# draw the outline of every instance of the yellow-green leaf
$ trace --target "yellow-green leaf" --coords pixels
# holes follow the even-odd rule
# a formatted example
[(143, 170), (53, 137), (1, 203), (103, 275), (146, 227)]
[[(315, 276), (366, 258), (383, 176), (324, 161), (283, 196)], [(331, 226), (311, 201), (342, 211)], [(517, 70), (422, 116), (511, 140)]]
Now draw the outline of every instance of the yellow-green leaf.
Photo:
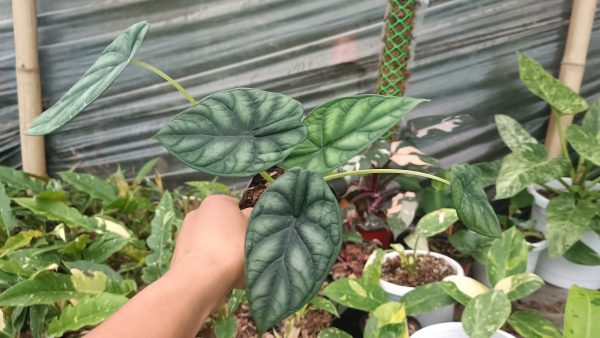
[(509, 317), (508, 322), (512, 328), (522, 336), (528, 338), (561, 338), (562, 336), (560, 331), (553, 323), (553, 322), (538, 314), (527, 311), (516, 311)]
[(514, 301), (527, 296), (539, 289), (544, 283), (542, 279), (533, 273), (520, 273), (506, 277), (497, 282), (493, 289), (504, 291), (507, 295), (510, 301)]
[(600, 291), (581, 288), (575, 285), (570, 288), (564, 315), (564, 338), (593, 338), (597, 336), (600, 331)]
[(493, 290), (480, 295), (471, 300), (466, 306), (462, 315), (461, 321), (465, 330), (469, 335), (470, 338), (490, 338), (505, 322), (508, 318), (511, 312), (511, 303), (504, 292), (497, 290)]
[(500, 280), (506, 277), (525, 272), (527, 268), (528, 256), (529, 248), (521, 232), (516, 227), (512, 227), (502, 233), (502, 237), (494, 240), (491, 245), (487, 255), (487, 261), (488, 279), (493, 286)]
[(431, 212), (422, 217), (417, 224), (416, 231), (419, 236), (426, 237), (430, 237), (440, 233), (444, 231), (458, 221), (458, 217), (457, 213), (455, 209), (447, 208), (443, 208), (438, 210)]

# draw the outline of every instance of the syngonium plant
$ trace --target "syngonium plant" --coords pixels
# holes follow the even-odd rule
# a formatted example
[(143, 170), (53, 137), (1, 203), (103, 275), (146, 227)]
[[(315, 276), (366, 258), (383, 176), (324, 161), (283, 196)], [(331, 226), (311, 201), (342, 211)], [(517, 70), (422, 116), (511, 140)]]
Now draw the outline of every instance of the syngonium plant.
[[(562, 155), (554, 158), (547, 158), (545, 147), (529, 134), (517, 121), (506, 115), (496, 115), (496, 124), (501, 137), (512, 153), (503, 158), (496, 182), (496, 200), (514, 197), (530, 185), (537, 184), (552, 195), (547, 208), (547, 231), (548, 249), (550, 257), (563, 256), (576, 263), (587, 265), (600, 265), (600, 254), (579, 240), (587, 231), (592, 230), (600, 235), (600, 190), (596, 187), (600, 179), (600, 100), (596, 100), (590, 107), (582, 97), (544, 70), (542, 66), (533, 59), (519, 53), (519, 71), (521, 80), (533, 94), (547, 102), (551, 107), (558, 126)], [(564, 130), (561, 126), (561, 118), (574, 115), (587, 111), (580, 125), (573, 124)], [(560, 189), (552, 188), (546, 184), (555, 179), (562, 185)], [(568, 148), (569, 144), (579, 156), (574, 162)], [(568, 176), (571, 181), (564, 180)]]
[[(410, 174), (433, 179), (451, 185), (458, 216), (469, 229), (486, 236), (499, 237), (501, 233), (498, 221), (473, 170), (469, 166), (458, 165), (451, 169), (450, 182), (436, 176), (409, 170), (378, 169), (331, 173), (376, 140), (424, 100), (405, 97), (387, 97), (375, 95), (359, 95), (334, 99), (319, 106), (303, 118), (304, 108), (301, 103), (285, 95), (251, 88), (236, 88), (215, 93), (197, 101), (177, 82), (157, 68), (132, 58), (149, 28), (148, 22), (140, 22), (130, 27), (113, 41), (84, 75), (59, 101), (32, 122), (28, 135), (44, 135), (58, 129), (82, 111), (105, 91), (128, 64), (135, 64), (155, 73), (176, 87), (192, 105), (175, 117), (154, 136), (171, 154), (193, 169), (219, 176), (246, 177), (259, 174), (268, 182), (268, 186), (254, 207), (247, 229), (245, 248), (245, 286), (252, 314), (259, 330), (264, 331), (304, 306), (318, 291), (336, 259), (342, 245), (342, 228), (341, 213), (335, 197), (326, 182), (344, 176), (378, 173)], [(276, 166), (283, 168), (286, 172), (274, 181), (265, 170)]]

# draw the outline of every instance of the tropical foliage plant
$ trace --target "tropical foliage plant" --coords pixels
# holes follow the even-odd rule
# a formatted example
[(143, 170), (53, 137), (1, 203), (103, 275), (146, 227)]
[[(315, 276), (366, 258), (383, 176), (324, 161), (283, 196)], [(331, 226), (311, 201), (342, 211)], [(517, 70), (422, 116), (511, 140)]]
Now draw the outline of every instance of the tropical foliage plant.
[[(256, 204), (248, 224), (245, 247), (245, 287), (251, 310), (259, 331), (264, 331), (303, 307), (319, 290), (338, 254), (342, 241), (341, 213), (335, 197), (326, 182), (346, 176), (378, 173), (410, 174), (429, 178), (451, 185), (454, 202), (458, 215), (467, 227), (486, 236), (500, 237), (499, 224), (474, 173), (468, 167), (454, 166), (449, 181), (429, 174), (408, 170), (370, 169), (332, 174), (330, 173), (364, 150), (404, 117), (410, 111), (425, 100), (405, 97), (387, 97), (375, 95), (359, 95), (334, 99), (317, 107), (305, 117), (303, 104), (285, 95), (251, 88), (236, 88), (215, 93), (197, 101), (174, 80), (156, 68), (132, 58), (149, 28), (148, 22), (141, 22), (132, 26), (114, 40), (85, 74), (58, 102), (35, 120), (27, 133), (31, 135), (42, 135), (54, 131), (76, 116), (103, 93), (129, 63), (154, 72), (176, 87), (192, 105), (175, 117), (154, 136), (174, 156), (191, 168), (219, 176), (246, 177), (259, 174), (268, 182), (268, 186)], [(285, 169), (285, 173), (274, 181), (267, 171), (275, 166)]]
[[(503, 158), (496, 182), (496, 199), (510, 198), (520, 193), (530, 185), (537, 184), (551, 195), (547, 211), (547, 228), (548, 252), (551, 257), (564, 256), (575, 263), (587, 265), (600, 265), (600, 254), (579, 240), (589, 229), (600, 233), (600, 191), (595, 187), (600, 180), (600, 103), (597, 99), (591, 106), (579, 95), (543, 69), (539, 63), (523, 54), (519, 54), (519, 71), (521, 80), (533, 94), (542, 99), (550, 105), (557, 122), (562, 150), (562, 156), (548, 158), (545, 147), (534, 138), (514, 119), (505, 115), (496, 115), (496, 124), (501, 137), (512, 153)], [(586, 112), (580, 125), (572, 124), (564, 132), (561, 126), (561, 118)], [(556, 179), (562, 185), (561, 189), (550, 188), (547, 183)], [(579, 157), (571, 158), (570, 145)], [(565, 181), (564, 177), (570, 177), (570, 182)]]

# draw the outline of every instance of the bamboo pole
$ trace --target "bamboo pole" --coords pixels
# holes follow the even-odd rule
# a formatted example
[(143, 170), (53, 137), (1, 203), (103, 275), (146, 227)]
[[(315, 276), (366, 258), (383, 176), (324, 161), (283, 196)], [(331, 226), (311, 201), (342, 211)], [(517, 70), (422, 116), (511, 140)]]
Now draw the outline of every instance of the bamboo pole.
[[(579, 92), (584, 73), (588, 48), (592, 31), (595, 14), (597, 0), (574, 0), (572, 10), (565, 49), (560, 69), (559, 78), (561, 82), (577, 92)], [(559, 136), (559, 132), (564, 134), (567, 127), (573, 122), (573, 115), (562, 117), (560, 123), (561, 130), (559, 131), (557, 122), (554, 114), (551, 114), (545, 142), (549, 157), (555, 157), (561, 154), (561, 148)]]
[(42, 101), (37, 43), (37, 15), (36, 0), (13, 0), (12, 3), (15, 45), (17, 90), (19, 117), (21, 152), (23, 171), (40, 176), (46, 176), (45, 148), (43, 136), (27, 136), (25, 133), (33, 119), (42, 112)]

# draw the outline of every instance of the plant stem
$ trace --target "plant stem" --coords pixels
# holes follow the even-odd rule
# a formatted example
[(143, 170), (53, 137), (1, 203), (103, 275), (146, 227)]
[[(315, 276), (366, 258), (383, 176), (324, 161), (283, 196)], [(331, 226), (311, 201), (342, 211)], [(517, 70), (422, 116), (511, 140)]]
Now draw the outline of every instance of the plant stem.
[(550, 192), (557, 194), (561, 194), (562, 192), (559, 191), (550, 187), (545, 184), (538, 184), (541, 186), (547, 191)]
[(136, 65), (140, 67), (144, 68), (154, 73), (162, 78), (178, 90), (192, 105), (196, 105), (197, 101), (176, 81), (165, 73), (159, 69), (151, 65), (146, 63), (139, 60), (130, 60), (130, 64)]
[(560, 177), (557, 178), (557, 179), (568, 191), (573, 193), (575, 192), (571, 186), (572, 185), (570, 185)]
[(600, 183), (600, 176), (596, 177), (594, 180), (590, 181), (590, 185), (589, 183), (590, 188), (597, 184), (598, 183)]
[(561, 122), (561, 118), (562, 117), (557, 114), (556, 113), (555, 118), (557, 126), (557, 130), (559, 135), (559, 139), (561, 146), (564, 155), (571, 165), (571, 173), (572, 179), (574, 179), (575, 169), (574, 169), (568, 152), (567, 145), (563, 131)]
[(265, 171), (261, 171), (260, 173), (259, 171), (260, 176), (268, 182), (266, 183), (270, 183), (269, 184), (273, 182), (274, 181), (272, 177)]
[(449, 185), (450, 183), (449, 181), (434, 175), (429, 174), (411, 170), (395, 169), (362, 169), (364, 170), (359, 170), (328, 175), (324, 177), (324, 181), (328, 181), (348, 176), (354, 176), (372, 174), (401, 174), (417, 176), (429, 178), (440, 182)]

